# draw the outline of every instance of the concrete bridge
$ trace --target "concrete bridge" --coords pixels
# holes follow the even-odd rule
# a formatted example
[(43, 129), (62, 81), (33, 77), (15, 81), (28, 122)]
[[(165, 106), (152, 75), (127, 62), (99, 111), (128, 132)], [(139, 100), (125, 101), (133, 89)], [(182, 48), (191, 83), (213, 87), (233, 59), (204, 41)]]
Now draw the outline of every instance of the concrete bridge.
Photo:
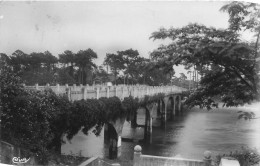
[(181, 93), (188, 90), (174, 85), (172, 86), (157, 86), (135, 85), (128, 85), (106, 86), (102, 85), (88, 86), (89, 85), (84, 86), (80, 84), (81, 85), (77, 86), (74, 83), (72, 87), (67, 84), (63, 85), (58, 84), (54, 86), (50, 86), (50, 84), (46, 84), (46, 86), (40, 86), (37, 84), (33, 85), (35, 86), (28, 86), (24, 85), (26, 89), (34, 89), (38, 90), (51, 89), (57, 94), (67, 94), (69, 99), (72, 101), (84, 99), (91, 99), (95, 98), (97, 99), (103, 97), (112, 97), (116, 96), (122, 100), (126, 97), (132, 96), (132, 97), (141, 99), (145, 96), (151, 96), (159, 93), (163, 93), (167, 95), (172, 94), (176, 95), (179, 94), (183, 94)]
[[(77, 100), (98, 98), (103, 97), (112, 97), (116, 96), (122, 100), (126, 97), (132, 96), (134, 98), (138, 98), (139, 100), (143, 100), (145, 96), (153, 96), (157, 94), (161, 93), (165, 94), (163, 98), (158, 100), (143, 107), (145, 111), (145, 125), (141, 126), (144, 128), (144, 137), (143, 141), (146, 143), (152, 143), (152, 135), (153, 121), (159, 121), (162, 128), (165, 128), (168, 120), (174, 120), (174, 117), (181, 115), (184, 110), (182, 105), (183, 97), (183, 92), (187, 91), (187, 89), (175, 86), (147, 86), (143, 85), (127, 86), (122, 85), (116, 86), (82, 86), (84, 85), (76, 86), (77, 85), (70, 86), (66, 85), (61, 87), (58, 83), (56, 86), (51, 86), (48, 84), (45, 86), (38, 86), (37, 84), (34, 86), (24, 86), (28, 89), (43, 90), (48, 88), (53, 90), (57, 94), (64, 94), (68, 96), (69, 100), (73, 101)], [(108, 122), (104, 127), (104, 141), (110, 144), (109, 155), (111, 159), (116, 158), (121, 155), (121, 145), (123, 126), (126, 120), (126, 116), (113, 121)], [(131, 121), (131, 125), (133, 128), (137, 127), (137, 115), (136, 113)]]
[[(152, 137), (153, 127), (162, 127), (160, 128), (165, 129), (168, 121), (174, 121), (175, 117), (177, 116), (181, 116), (184, 110), (186, 109), (183, 109), (183, 101), (182, 99), (183, 97), (181, 93), (171, 93), (167, 94), (164, 98), (157, 101), (149, 104), (142, 108), (145, 112), (145, 116), (144, 125), (138, 125), (137, 122), (138, 116), (138, 112), (134, 116), (130, 123), (132, 128), (138, 127), (142, 127), (144, 130), (144, 136), (142, 140), (145, 143), (152, 143)], [(120, 156), (121, 154), (121, 144), (123, 129), (124, 124), (126, 120), (125, 117), (118, 119), (115, 121), (110, 121), (109, 123), (105, 124), (104, 131), (104, 138), (107, 143), (110, 143), (111, 147), (114, 147), (115, 150), (110, 150), (112, 151), (116, 151), (116, 154), (112, 155), (111, 157), (112, 159)], [(140, 109), (136, 110), (140, 112)], [(153, 122), (157, 121), (157, 123)]]

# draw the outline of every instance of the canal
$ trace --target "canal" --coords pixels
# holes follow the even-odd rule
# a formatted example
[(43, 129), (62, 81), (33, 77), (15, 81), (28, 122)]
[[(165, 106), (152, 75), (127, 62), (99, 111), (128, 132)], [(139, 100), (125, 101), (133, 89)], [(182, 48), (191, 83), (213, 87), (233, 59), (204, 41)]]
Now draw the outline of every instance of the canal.
[[(254, 104), (252, 105), (248, 105), (244, 107), (230, 108), (224, 108), (214, 109), (209, 111), (196, 108), (184, 113), (184, 115), (177, 117), (172, 121), (167, 122), (167, 127), (163, 129), (159, 127), (154, 127), (152, 137), (153, 142), (149, 145), (138, 143), (136, 141), (132, 142), (122, 142), (121, 153), (121, 159), (128, 160), (132, 160), (133, 156), (133, 149), (136, 144), (141, 145), (143, 149), (142, 153), (152, 155), (172, 157), (176, 156), (181, 157), (195, 159), (202, 159), (204, 151), (209, 150), (215, 155), (224, 153), (228, 153), (231, 151), (240, 150), (242, 146), (246, 146), (260, 150), (260, 119), (256, 119), (249, 121), (239, 120), (237, 111), (241, 110), (246, 111), (255, 111), (256, 117), (260, 117), (260, 104)], [(69, 142), (67, 141), (62, 147), (62, 153), (67, 154), (81, 155), (88, 157), (95, 156), (104, 157), (108, 157), (108, 148), (104, 141), (103, 133), (98, 137), (91, 133), (87, 136), (80, 132)], [(143, 136), (143, 129), (141, 128), (131, 129), (129, 123), (125, 121), (123, 132), (123, 138), (132, 138), (141, 139)], [(137, 121), (139, 124), (143, 122), (142, 111), (139, 111), (139, 117)]]

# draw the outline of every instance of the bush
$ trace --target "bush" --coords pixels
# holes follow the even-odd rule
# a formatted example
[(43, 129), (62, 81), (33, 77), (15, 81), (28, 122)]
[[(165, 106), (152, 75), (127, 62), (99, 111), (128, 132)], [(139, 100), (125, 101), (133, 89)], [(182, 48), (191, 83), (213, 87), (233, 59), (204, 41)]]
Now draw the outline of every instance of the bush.
[(216, 156), (216, 165), (218, 166), (222, 157), (230, 157), (234, 158), (238, 160), (240, 164), (240, 166), (252, 166), (256, 165), (260, 163), (260, 156), (259, 152), (255, 149), (247, 148), (249, 147), (242, 147), (240, 151), (230, 152), (230, 154), (225, 154)]

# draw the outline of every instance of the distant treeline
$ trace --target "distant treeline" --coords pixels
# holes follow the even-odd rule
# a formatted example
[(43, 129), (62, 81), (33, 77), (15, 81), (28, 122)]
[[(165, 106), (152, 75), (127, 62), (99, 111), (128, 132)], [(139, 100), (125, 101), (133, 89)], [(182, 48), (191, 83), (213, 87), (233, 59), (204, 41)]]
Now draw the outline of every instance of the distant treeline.
[(13, 71), (20, 77), (26, 85), (33, 85), (37, 83), (40, 85), (45, 85), (48, 83), (52, 85), (57, 84), (84, 84), (82, 85), (102, 84), (108, 82), (112, 82), (115, 84), (145, 84), (155, 86), (160, 85), (164, 85), (173, 83), (181, 86), (185, 84), (187, 88), (188, 82), (184, 83), (183, 78), (172, 79), (174, 73), (174, 69), (167, 69), (168, 71), (157, 66), (158, 61), (155, 59), (147, 59), (140, 56), (137, 50), (130, 49), (123, 51), (119, 51), (115, 54), (107, 53), (102, 66), (97, 66), (93, 61), (99, 57), (91, 48), (85, 50), (81, 50), (76, 53), (69, 50), (67, 50), (60, 54), (57, 57), (48, 51), (42, 52), (33, 52), (29, 54), (25, 53), (21, 50), (17, 50), (10, 55), (1, 52), (1, 59), (7, 62), (9, 66), (11, 66)]

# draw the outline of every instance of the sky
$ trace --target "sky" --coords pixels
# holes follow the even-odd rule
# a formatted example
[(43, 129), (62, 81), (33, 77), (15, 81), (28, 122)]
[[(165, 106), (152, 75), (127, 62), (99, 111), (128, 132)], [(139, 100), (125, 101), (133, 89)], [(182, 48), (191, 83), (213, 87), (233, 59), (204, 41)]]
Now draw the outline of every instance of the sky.
[(16, 50), (19, 49), (26, 53), (50, 51), (55, 57), (66, 50), (70, 50), (76, 53), (80, 50), (91, 48), (97, 53), (98, 57), (95, 61), (98, 65), (102, 64), (106, 53), (114, 53), (128, 49), (138, 50), (141, 56), (148, 58), (149, 53), (165, 42), (160, 40), (156, 41), (149, 39), (152, 33), (162, 27), (168, 28), (173, 27), (181, 27), (191, 23), (198, 23), (219, 28), (228, 28), (228, 14), (219, 11), (220, 7), (228, 2), (222, 1), (105, 1), (101, 2), (87, 1), (67, 1), (63, 2), (57, 1), (26, 1), (22, 2), (8, 1), (0, 1), (0, 52), (10, 55)]

